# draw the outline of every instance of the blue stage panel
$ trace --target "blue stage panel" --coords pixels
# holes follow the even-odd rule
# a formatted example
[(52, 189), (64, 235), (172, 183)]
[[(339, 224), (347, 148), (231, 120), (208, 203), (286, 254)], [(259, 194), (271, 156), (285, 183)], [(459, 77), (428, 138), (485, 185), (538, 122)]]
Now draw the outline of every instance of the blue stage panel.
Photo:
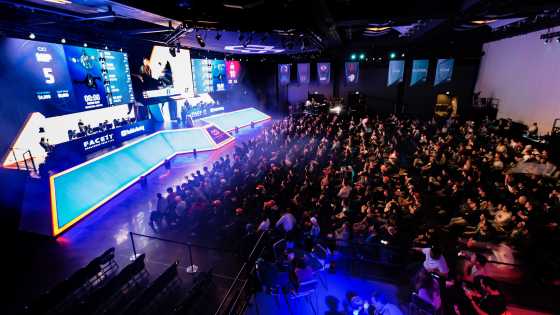
[(192, 152), (193, 149), (197, 149), (198, 151), (209, 150), (214, 149), (214, 145), (209, 138), (204, 130), (196, 128), (198, 129), (191, 129), (181, 130), (180, 132), (172, 131), (165, 132), (163, 135), (175, 152)]
[(54, 183), (56, 191), (57, 227), (61, 228), (97, 204), (128, 183), (134, 180), (173, 153), (171, 146), (167, 143), (161, 134), (156, 134), (121, 150), (116, 151), (99, 159), (93, 160), (74, 169), (69, 170), (54, 178)]
[(248, 125), (252, 122), (258, 122), (266, 120), (271, 118), (271, 117), (254, 108), (249, 108), (240, 110), (211, 116), (201, 119), (204, 121), (209, 123), (214, 124), (223, 130), (228, 131), (234, 130), (236, 126), (240, 128)]

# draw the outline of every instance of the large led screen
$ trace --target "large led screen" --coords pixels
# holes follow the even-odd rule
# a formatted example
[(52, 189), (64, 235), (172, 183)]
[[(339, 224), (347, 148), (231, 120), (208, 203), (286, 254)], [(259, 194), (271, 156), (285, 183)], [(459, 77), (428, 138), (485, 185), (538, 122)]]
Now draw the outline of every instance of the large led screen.
[(168, 47), (158, 46), (154, 46), (143, 52), (137, 53), (136, 55), (142, 54), (141, 63), (137, 65), (133, 70), (133, 74), (138, 78), (140, 78), (141, 88), (144, 98), (149, 98), (164, 97), (183, 94), (190, 96), (194, 96), (191, 68), (191, 62), (190, 53), (188, 49), (173, 50), (173, 55)]
[(33, 110), (41, 113), (47, 117), (56, 116), (109, 106), (126, 104), (134, 100), (132, 92), (130, 74), (127, 58), (125, 53), (82, 47), (11, 38), (1, 38), (0, 43), (0, 77), (1, 81), (0, 92), (4, 98), (20, 103), (30, 104)]

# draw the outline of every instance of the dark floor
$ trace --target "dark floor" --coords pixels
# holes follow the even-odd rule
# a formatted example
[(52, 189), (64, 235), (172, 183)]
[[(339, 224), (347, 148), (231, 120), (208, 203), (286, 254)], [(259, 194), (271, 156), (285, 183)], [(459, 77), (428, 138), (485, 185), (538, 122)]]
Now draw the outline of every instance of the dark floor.
[[(184, 232), (172, 232), (155, 233), (149, 225), (149, 212), (153, 205), (156, 193), (165, 191), (165, 188), (181, 183), (185, 175), (212, 164), (219, 157), (232, 152), (236, 144), (253, 137), (262, 131), (262, 127), (271, 123), (267, 122), (258, 125), (253, 129), (248, 127), (241, 130), (234, 142), (216, 151), (199, 153), (197, 157), (190, 155), (177, 156), (172, 162), (170, 170), (161, 167), (148, 176), (148, 185), (144, 187), (137, 183), (97, 210), (81, 222), (58, 238), (54, 239), (28, 233), (19, 233), (14, 244), (18, 252), (14, 259), (17, 278), (11, 287), (15, 297), (6, 301), (7, 314), (15, 312), (31, 301), (41, 293), (58, 283), (110, 247), (115, 247), (116, 260), (121, 268), (128, 264), (133, 254), (130, 232), (148, 235), (152, 235), (184, 242), (220, 247), (214, 240)], [(235, 255), (219, 250), (211, 250), (193, 246), (190, 254), (186, 246), (151, 240), (145, 237), (134, 236), (137, 253), (146, 253), (147, 268), (153, 279), (175, 260), (180, 260), (180, 265), (184, 270), (192, 263), (197, 266), (199, 271), (206, 271), (213, 268), (217, 278), (216, 282), (228, 286), (240, 266)], [(185, 281), (189, 281), (189, 275), (183, 271)]]

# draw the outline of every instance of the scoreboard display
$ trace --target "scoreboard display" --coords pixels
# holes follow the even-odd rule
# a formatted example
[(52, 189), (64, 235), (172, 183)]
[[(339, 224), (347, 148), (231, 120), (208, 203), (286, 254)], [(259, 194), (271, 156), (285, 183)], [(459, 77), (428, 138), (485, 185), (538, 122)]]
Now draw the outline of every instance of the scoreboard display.
[(55, 116), (118, 105), (127, 104), (134, 101), (127, 53), (90, 48), (3, 37), (0, 41), (0, 76), (2, 83), (0, 90), (3, 96), (18, 102), (27, 102), (34, 105), (35, 110), (46, 116)]

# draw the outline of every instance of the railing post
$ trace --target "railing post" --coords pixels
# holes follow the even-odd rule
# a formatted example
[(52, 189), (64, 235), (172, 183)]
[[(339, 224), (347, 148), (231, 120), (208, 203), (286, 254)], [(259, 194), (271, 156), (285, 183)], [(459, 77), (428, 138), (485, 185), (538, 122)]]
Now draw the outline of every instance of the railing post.
[(191, 244), (188, 244), (189, 257), (190, 261), (191, 271), (193, 273), (197, 272), (195, 270), (195, 265), (193, 263), (192, 250), (192, 248)]
[(134, 237), (133, 232), (129, 232), (130, 237), (132, 245), (133, 251), (133, 253), (134, 257), (133, 255), (134, 260), (136, 259), (137, 255), (136, 249), (135, 246)]
[(31, 165), (32, 163), (33, 169), (36, 173), (37, 171), (37, 170), (36, 166), (34, 162), (34, 159), (30, 150), (28, 150), (29, 156), (31, 160)]
[(15, 153), (15, 149), (13, 148), (12, 147), (11, 151), (14, 158), (14, 160), (16, 164), (17, 169), (20, 170), (19, 161), (18, 163), (17, 157)]
[(23, 160), (25, 165), (26, 170), (29, 171), (29, 167), (27, 161), (25, 157), (25, 153), (23, 156)]

